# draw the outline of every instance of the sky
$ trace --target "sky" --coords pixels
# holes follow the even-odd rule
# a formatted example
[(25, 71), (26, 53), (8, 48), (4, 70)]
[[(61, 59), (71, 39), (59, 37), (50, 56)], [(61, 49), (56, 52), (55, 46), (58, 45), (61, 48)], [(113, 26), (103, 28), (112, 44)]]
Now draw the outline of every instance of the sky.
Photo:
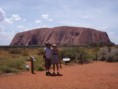
[(92, 28), (106, 32), (109, 36), (110, 39), (113, 43), (118, 44), (118, 0), (0, 0), (0, 45), (9, 45), (16, 33), (29, 30), (36, 28), (50, 27), (63, 26), (68, 26), (83, 27)]

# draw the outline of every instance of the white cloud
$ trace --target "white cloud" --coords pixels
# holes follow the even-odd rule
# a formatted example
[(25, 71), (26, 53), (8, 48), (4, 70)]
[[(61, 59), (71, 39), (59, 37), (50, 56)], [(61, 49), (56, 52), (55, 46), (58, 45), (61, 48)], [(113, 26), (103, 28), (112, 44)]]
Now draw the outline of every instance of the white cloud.
[(48, 19), (49, 17), (49, 15), (47, 14), (42, 14), (41, 17), (45, 19)]
[(43, 21), (39, 20), (35, 20), (35, 23), (41, 23)]
[(51, 22), (52, 21), (54, 20), (51, 18), (50, 17), (48, 14), (42, 14), (41, 17), (46, 20)]
[(46, 25), (42, 25), (44, 26), (40, 26), (44, 28), (48, 26)]
[(13, 21), (17, 21), (21, 20), (21, 17), (19, 15), (15, 14), (13, 14), (10, 19)]
[(1, 7), (0, 9), (0, 22), (3, 22), (5, 18), (5, 12)]
[[(6, 17), (6, 15), (5, 11), (1, 8), (0, 9), (0, 23), (12, 24), (16, 21), (18, 21), (22, 20), (22, 18), (17, 14), (13, 14), (10, 18)], [(24, 20), (25, 19), (23, 19), (23, 20)]]
[(16, 21), (20, 21), (22, 19), (19, 15), (15, 14), (14, 14), (9, 18), (5, 18), (4, 22), (8, 24), (12, 24)]
[(25, 26), (18, 25), (17, 28), (23, 29), (24, 27)]
[(48, 21), (50, 21), (50, 22), (54, 20), (51, 18), (49, 18)]
[(13, 21), (11, 19), (5, 18), (4, 23), (7, 24), (13, 24)]
[(11, 40), (15, 34), (15, 32), (13, 31), (4, 31), (0, 32), (0, 39), (7, 39)]

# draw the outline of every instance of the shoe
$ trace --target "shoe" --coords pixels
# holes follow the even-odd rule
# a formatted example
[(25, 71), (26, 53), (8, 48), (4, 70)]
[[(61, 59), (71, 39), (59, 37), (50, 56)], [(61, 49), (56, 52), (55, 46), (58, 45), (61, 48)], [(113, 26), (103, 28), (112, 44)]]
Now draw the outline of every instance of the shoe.
[(52, 73), (48, 72), (49, 75), (52, 75), (50, 74)]
[(54, 71), (52, 74), (52, 76), (55, 76), (56, 75)]
[(57, 73), (57, 76), (61, 76), (63, 75), (58, 72)]
[(48, 72), (46, 72), (46, 76), (48, 76)]
[(51, 73), (50, 72), (46, 72), (46, 76), (51, 76)]

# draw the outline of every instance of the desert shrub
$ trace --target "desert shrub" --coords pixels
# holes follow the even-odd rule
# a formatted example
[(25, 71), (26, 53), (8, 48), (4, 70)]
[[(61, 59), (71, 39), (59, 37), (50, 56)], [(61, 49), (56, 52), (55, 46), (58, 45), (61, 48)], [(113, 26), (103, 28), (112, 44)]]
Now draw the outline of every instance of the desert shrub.
[(26, 61), (30, 61), (30, 56), (21, 56), (20, 58), (24, 59)]
[(95, 59), (95, 56), (93, 55), (91, 55), (87, 53), (85, 55), (85, 59), (91, 60)]
[(7, 67), (9, 66), (1, 66), (0, 69), (0, 74), (5, 73), (18, 73), (20, 71), (18, 69)]
[(22, 56), (29, 56), (29, 51), (27, 49), (23, 49), (25, 50), (22, 50)]
[(112, 48), (111, 52), (108, 54), (111, 56), (109, 56), (112, 60), (112, 62), (118, 62), (118, 49), (114, 48)]
[(39, 48), (38, 51), (37, 55), (43, 55), (44, 49), (43, 48)]
[(9, 53), (14, 54), (20, 54), (21, 53), (21, 49), (15, 48), (13, 48), (9, 50)]
[(92, 51), (96, 53), (97, 52), (100, 50), (100, 47), (95, 47), (95, 49), (94, 47)]
[(0, 66), (1, 64), (0, 69), (0, 73), (13, 73), (11, 72), (15, 73), (21, 71), (19, 70), (24, 70), (25, 66), (23, 65), (25, 65), (25, 61), (21, 59), (16, 59), (4, 58), (6, 59), (2, 58), (5, 60), (0, 60)]
[(35, 69), (38, 71), (44, 71), (44, 61), (43, 56), (35, 56), (35, 62), (34, 60)]
[(110, 51), (109, 48), (105, 47), (103, 49), (102, 47), (100, 51), (99, 52), (99, 60), (103, 61), (112, 62), (117, 62), (118, 60), (118, 49), (116, 48), (110, 48)]
[(8, 56), (12, 57), (14, 59), (15, 58), (19, 58), (21, 56), (17, 54), (13, 54)]
[(44, 71), (45, 70), (44, 67), (40, 66), (38, 66), (37, 69), (37, 71)]
[(78, 63), (82, 63), (81, 64), (90, 62), (91, 59), (93, 59), (93, 56), (89, 54), (88, 53), (85, 48), (81, 48), (78, 50), (80, 50), (76, 55), (76, 60), (78, 60)]
[(61, 58), (68, 57), (72, 60), (74, 60), (76, 56), (76, 53), (78, 49), (76, 48), (65, 48), (59, 51), (59, 57)]
[(102, 61), (106, 60), (105, 59), (105, 55), (107, 54), (108, 50), (105, 46), (103, 49), (102, 47), (98, 53), (98, 57), (100, 57), (98, 59)]
[(114, 62), (118, 62), (118, 55), (114, 57), (113, 56)]
[(100, 47), (95, 47), (93, 50), (93, 54), (91, 55), (94, 55), (93, 59), (96, 60), (98, 60), (98, 52), (100, 49)]
[(101, 61), (105, 61), (106, 60), (104, 56), (102, 56), (100, 60)]
[(22, 59), (12, 59), (14, 60), (10, 60), (8, 63), (9, 66), (17, 69), (24, 69), (25, 61)]
[(106, 58), (106, 61), (109, 62), (113, 62), (113, 57), (109, 56), (110, 57)]
[(69, 48), (65, 48), (61, 50), (60, 50), (59, 54), (60, 58), (69, 57), (71, 60), (72, 61), (79, 63), (81, 60), (81, 58), (83, 63), (85, 63), (89, 61), (87, 60), (91, 58), (91, 56), (86, 52), (86, 48), (82, 47), (69, 47), (71, 48), (67, 47)]

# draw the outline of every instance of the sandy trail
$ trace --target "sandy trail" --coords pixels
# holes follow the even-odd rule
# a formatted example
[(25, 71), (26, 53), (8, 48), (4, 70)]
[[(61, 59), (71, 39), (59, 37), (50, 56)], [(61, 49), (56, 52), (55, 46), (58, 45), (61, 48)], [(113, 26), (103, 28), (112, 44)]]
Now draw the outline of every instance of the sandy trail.
[(20, 74), (14, 75), (4, 75), (0, 76), (0, 89), (118, 89), (118, 63), (114, 63), (98, 62), (95, 62), (91, 63), (82, 65), (76, 64), (67, 65), (63, 65), (63, 69), (60, 70), (63, 75), (64, 76), (57, 76), (53, 77), (49, 76), (45, 76), (45, 72), (36, 72), (36, 74), (32, 74), (29, 72), (24, 72)]

